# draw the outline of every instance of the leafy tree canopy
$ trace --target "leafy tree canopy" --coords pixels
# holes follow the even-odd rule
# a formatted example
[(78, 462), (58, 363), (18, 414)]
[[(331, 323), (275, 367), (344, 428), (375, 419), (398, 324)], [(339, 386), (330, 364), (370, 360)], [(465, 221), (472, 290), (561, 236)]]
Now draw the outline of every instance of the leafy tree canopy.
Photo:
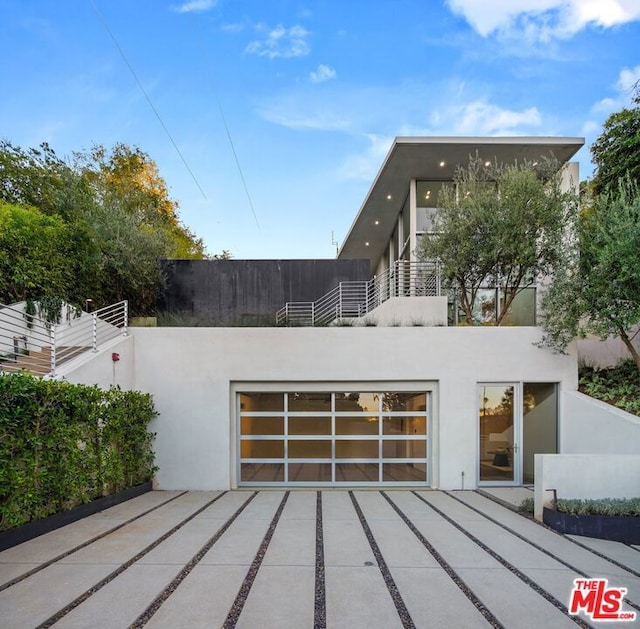
[[(2, 248), (2, 274), (0, 278), (0, 295), (3, 301), (56, 295), (74, 303), (83, 303), (89, 296), (97, 307), (125, 299), (129, 299), (131, 314), (151, 314), (155, 307), (155, 296), (163, 281), (158, 262), (158, 258), (206, 258), (205, 245), (180, 221), (177, 203), (172, 199), (154, 161), (140, 149), (118, 144), (110, 150), (98, 145), (89, 151), (76, 152), (69, 163), (58, 157), (48, 144), (25, 150), (6, 141), (0, 142), (0, 202), (4, 202), (1, 240), (8, 244)], [(41, 263), (44, 250), (49, 252), (51, 268), (47, 270)], [(67, 260), (64, 268), (56, 266), (60, 255)]]
[(596, 167), (596, 171), (593, 181), (593, 190), (596, 195), (601, 193), (608, 187), (617, 187), (619, 178), (629, 176), (635, 183), (640, 183), (640, 89), (636, 83), (633, 106), (612, 114), (606, 120), (601, 134), (591, 147), (592, 160)]
[(9, 303), (22, 300), (32, 295), (51, 296), (61, 293), (66, 294), (73, 281), (73, 265), (68, 258), (72, 253), (71, 229), (58, 216), (48, 216), (34, 208), (0, 202), (0, 302)]
[(578, 222), (577, 241), (567, 244), (564, 261), (542, 303), (545, 314), (545, 344), (563, 351), (573, 338), (593, 334), (603, 339), (613, 335), (621, 339), (631, 354), (640, 372), (640, 355), (632, 343), (634, 335), (631, 331), (640, 320), (640, 186), (630, 176), (618, 180), (618, 185), (597, 196), (588, 210), (582, 213)]
[(497, 325), (503, 322), (517, 294), (525, 288), (534, 284), (539, 277), (552, 274), (561, 258), (563, 234), (575, 209), (574, 195), (561, 192), (559, 166), (554, 160), (539, 160), (539, 164), (486, 165), (476, 155), (467, 166), (457, 170), (453, 186), (445, 188), (439, 198), (434, 223), (434, 234), (423, 238), (418, 254), (422, 259), (440, 259), (444, 276), (450, 285), (457, 288), (467, 323), (474, 324), (473, 310), (480, 287), (500, 285), (503, 289), (503, 303), (497, 317)]

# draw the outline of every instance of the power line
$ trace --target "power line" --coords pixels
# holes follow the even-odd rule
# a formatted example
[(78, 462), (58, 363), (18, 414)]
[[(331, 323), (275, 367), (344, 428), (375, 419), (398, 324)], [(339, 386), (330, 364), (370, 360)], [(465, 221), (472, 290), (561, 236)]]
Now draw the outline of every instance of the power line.
[(89, 0), (103, 26), (109, 35), (136, 82), (163, 129), (193, 180), (204, 198), (208, 199), (203, 189), (172, 136), (159, 113), (151, 100), (151, 99), (130, 63), (103, 15), (98, 8), (93, 0)]
[[(210, 71), (208, 74), (212, 89), (229, 143), (233, 154), (234, 158), (248, 202), (259, 231), (260, 226), (253, 202), (243, 172), (235, 147), (227, 121), (219, 98), (217, 93), (212, 75)], [(206, 56), (200, 33), (197, 26), (195, 15), (193, 17), (194, 28), (197, 34), (198, 45), (200, 49), (200, 53), (204, 61), (205, 67), (209, 67)]]

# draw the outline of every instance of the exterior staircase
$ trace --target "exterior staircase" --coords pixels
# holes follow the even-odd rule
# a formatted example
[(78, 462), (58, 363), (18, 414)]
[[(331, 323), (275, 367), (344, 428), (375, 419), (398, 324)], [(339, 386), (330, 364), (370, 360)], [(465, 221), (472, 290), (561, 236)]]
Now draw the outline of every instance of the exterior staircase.
[(428, 297), (441, 295), (441, 272), (440, 263), (436, 261), (413, 261), (397, 260), (390, 268), (369, 280), (340, 282), (338, 286), (314, 302), (289, 302), (276, 313), (276, 324), (280, 326), (317, 326), (330, 325), (340, 320), (363, 317), (389, 299), (396, 297)]
[(47, 322), (35, 315), (25, 313), (23, 304), (16, 304), (9, 306), (0, 306), (0, 373), (12, 373), (24, 371), (40, 376), (55, 377), (60, 366), (74, 358), (90, 352), (97, 352), (99, 347), (110, 340), (128, 334), (128, 303), (124, 301), (90, 313), (84, 312), (60, 318), (60, 323)]

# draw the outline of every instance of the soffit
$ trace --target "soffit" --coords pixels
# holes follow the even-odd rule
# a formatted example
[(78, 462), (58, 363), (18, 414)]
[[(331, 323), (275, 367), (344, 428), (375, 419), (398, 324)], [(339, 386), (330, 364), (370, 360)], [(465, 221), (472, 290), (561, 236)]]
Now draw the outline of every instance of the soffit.
[(534, 161), (542, 156), (553, 156), (562, 163), (569, 161), (584, 144), (584, 138), (576, 137), (398, 137), (394, 142), (378, 174), (345, 239), (338, 255), (339, 258), (366, 258), (370, 260), (372, 271), (384, 252), (397, 221), (398, 215), (409, 192), (410, 180), (452, 180), (457, 165), (468, 163), (470, 157), (478, 154), (481, 159), (505, 164), (517, 162)]

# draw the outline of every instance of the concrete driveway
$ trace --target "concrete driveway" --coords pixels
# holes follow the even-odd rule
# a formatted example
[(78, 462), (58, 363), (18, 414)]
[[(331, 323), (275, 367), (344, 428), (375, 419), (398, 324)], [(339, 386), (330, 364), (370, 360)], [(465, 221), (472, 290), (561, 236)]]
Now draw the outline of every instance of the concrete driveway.
[(575, 579), (606, 578), (609, 586), (627, 588), (623, 611), (640, 613), (640, 548), (619, 543), (560, 535), (473, 491), (346, 490), (193, 492), (154, 491), (0, 553), (0, 625), (3, 629), (39, 627), (118, 628), (122, 627), (187, 628), (211, 627), (288, 628), (498, 627), (523, 628), (590, 626), (640, 627), (640, 622), (599, 622), (584, 614), (570, 616), (567, 609)]

